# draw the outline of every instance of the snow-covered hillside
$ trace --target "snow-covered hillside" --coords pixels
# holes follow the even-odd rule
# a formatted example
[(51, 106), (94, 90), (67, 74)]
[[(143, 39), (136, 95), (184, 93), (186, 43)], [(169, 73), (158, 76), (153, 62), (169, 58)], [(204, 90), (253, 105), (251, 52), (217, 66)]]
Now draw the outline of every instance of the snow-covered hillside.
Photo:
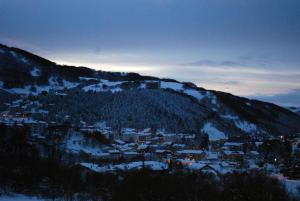
[[(61, 66), (40, 57), (15, 48), (11, 48), (0, 45), (0, 91), (4, 94), (1, 98), (0, 107), (4, 110), (14, 105), (13, 101), (32, 95), (37, 97), (39, 104), (31, 106), (30, 110), (37, 111), (41, 110), (48, 111), (49, 120), (53, 117), (62, 119), (66, 116), (77, 118), (78, 110), (86, 112), (81, 116), (87, 119), (79, 119), (91, 123), (104, 120), (115, 126), (119, 121), (120, 126), (141, 128), (153, 125), (161, 129), (167, 129), (177, 132), (207, 132), (211, 139), (226, 138), (230, 135), (248, 134), (253, 135), (279, 135), (290, 133), (300, 132), (300, 117), (276, 105), (248, 99), (221, 92), (206, 90), (191, 83), (185, 83), (174, 80), (144, 76), (134, 73), (118, 73), (98, 71), (83, 67)], [(29, 110), (29, 104), (19, 106)], [(56, 108), (52, 107), (56, 100)]]

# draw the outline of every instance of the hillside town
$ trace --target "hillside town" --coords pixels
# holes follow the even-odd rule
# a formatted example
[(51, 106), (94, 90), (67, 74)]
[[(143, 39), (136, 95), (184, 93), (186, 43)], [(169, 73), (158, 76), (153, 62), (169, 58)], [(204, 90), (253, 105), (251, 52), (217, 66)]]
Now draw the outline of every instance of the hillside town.
[[(37, 96), (20, 93), (18, 97), (13, 99), (7, 98), (0, 109), (0, 127), (17, 128), (28, 135), (24, 136), (29, 144), (36, 149), (40, 158), (61, 161), (65, 166), (79, 169), (84, 178), (91, 174), (114, 174), (147, 169), (157, 172), (161, 171), (171, 173), (177, 172), (194, 173), (206, 173), (221, 177), (227, 174), (259, 172), (278, 179), (283, 182), (289, 192), (297, 195), (300, 184), (300, 133), (272, 134), (264, 132), (252, 123), (245, 121), (238, 116), (225, 110), (221, 111), (221, 105), (211, 93), (207, 93), (207, 102), (220, 111), (220, 117), (234, 125), (237, 129), (220, 130), (213, 120), (203, 122), (197, 131), (191, 129), (183, 132), (173, 131), (155, 126), (143, 128), (135, 128), (128, 126), (118, 126), (118, 120), (114, 118), (114, 126), (105, 121), (92, 122), (89, 118), (91, 111), (84, 113), (84, 116), (73, 107), (69, 110), (59, 113), (54, 108), (67, 101), (71, 93), (78, 93), (78, 97), (89, 94), (95, 96), (94, 92), (88, 91), (83, 93), (81, 90), (72, 92), (62, 89), (58, 90), (43, 91)], [(182, 90), (182, 84), (170, 82), (150, 82), (145, 84), (145, 89), (171, 88), (173, 93), (178, 89)], [(190, 89), (186, 92), (201, 99), (199, 91)], [(252, 105), (246, 101), (247, 106)], [(172, 120), (165, 125), (170, 125)], [(160, 122), (162, 118), (154, 122)], [(94, 114), (94, 118), (98, 116)]]
[[(66, 117), (66, 121), (62, 123), (39, 121), (32, 118), (32, 112), (22, 112), (2, 111), (0, 115), (0, 122), (6, 126), (17, 127), (25, 127), (30, 129), (29, 142), (39, 148), (41, 156), (46, 157), (54, 152), (50, 152), (46, 149), (54, 149), (63, 153), (61, 157), (67, 163), (76, 165), (87, 171), (104, 172), (112, 172), (125, 171), (144, 168), (149, 168), (153, 170), (162, 170), (171, 171), (175, 169), (185, 171), (202, 171), (212, 173), (216, 175), (234, 172), (257, 171), (262, 171), (273, 176), (283, 175), (289, 179), (300, 179), (300, 134), (298, 133), (275, 137), (248, 136), (238, 135), (230, 136), (226, 139), (211, 138), (206, 132), (196, 133), (170, 133), (164, 130), (152, 128), (141, 129), (127, 128), (113, 129), (107, 126), (105, 122), (99, 122), (93, 125), (89, 125), (83, 121), (78, 125), (73, 125), (67, 121), (68, 117)], [(47, 111), (35, 111), (34, 114), (45, 115)]]

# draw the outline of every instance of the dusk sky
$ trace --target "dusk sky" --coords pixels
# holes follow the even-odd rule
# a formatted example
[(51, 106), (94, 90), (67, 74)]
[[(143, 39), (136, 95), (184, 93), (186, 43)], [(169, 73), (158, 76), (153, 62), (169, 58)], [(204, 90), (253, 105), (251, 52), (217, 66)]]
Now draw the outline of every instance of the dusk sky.
[(294, 0), (48, 0), (0, 0), (0, 43), (25, 49), (61, 64), (70, 64), (78, 66), (86, 66), (100, 70), (131, 72), (136, 72), (146, 75), (172, 78), (182, 81), (191, 81), (201, 87), (229, 92), (238, 95), (257, 98), (285, 105), (300, 105), (300, 0)]

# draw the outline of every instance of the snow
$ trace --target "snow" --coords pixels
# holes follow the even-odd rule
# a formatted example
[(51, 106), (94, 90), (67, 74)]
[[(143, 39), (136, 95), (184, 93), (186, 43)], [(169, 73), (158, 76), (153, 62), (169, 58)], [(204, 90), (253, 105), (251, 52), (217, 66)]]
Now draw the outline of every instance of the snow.
[(240, 151), (233, 151), (225, 150), (222, 152), (226, 155), (244, 155), (244, 152)]
[[(80, 77), (81, 80), (99, 80), (100, 82), (101, 83), (89, 85), (82, 88), (85, 91), (101, 92), (104, 91), (110, 91), (114, 93), (122, 91), (122, 88), (121, 88), (117, 86), (123, 83), (123, 81), (112, 81), (101, 79), (101, 80), (93, 78), (84, 77)], [(160, 84), (160, 88), (163, 89), (171, 89), (177, 91), (182, 92), (195, 98), (200, 101), (201, 100), (208, 95), (210, 95), (214, 104), (216, 104), (216, 98), (212, 93), (204, 94), (201, 92), (195, 89), (184, 89), (183, 85), (182, 83), (161, 81)], [(146, 88), (146, 83), (141, 83), (143, 84), (139, 87), (142, 88)], [(107, 88), (104, 88), (103, 85), (107, 85)]]
[(38, 121), (31, 118), (23, 117), (13, 117), (15, 118), (3, 119), (4, 121), (2, 122), (5, 122), (9, 124), (10, 123), (18, 123), (27, 124), (42, 123), (42, 121)]
[(198, 99), (199, 100), (201, 100), (206, 96), (204, 95), (200, 92), (196, 90), (192, 89), (188, 89), (183, 92), (186, 94), (192, 96)]
[(257, 129), (256, 125), (249, 122), (240, 120), (238, 117), (231, 114), (227, 114), (225, 115), (219, 115), (223, 118), (230, 119), (228, 120), (233, 120), (236, 126), (237, 127), (242, 130), (248, 133), (255, 132)]
[(95, 156), (100, 156), (100, 157), (110, 155), (107, 153), (103, 153), (103, 152), (100, 148), (96, 146), (94, 147), (87, 145), (83, 144), (84, 140), (84, 138), (81, 134), (77, 134), (72, 134), (71, 135), (67, 141), (66, 146), (66, 150), (73, 153), (80, 153), (81, 151), (88, 154)]
[(283, 181), (288, 192), (289, 192), (294, 195), (298, 195), (300, 191), (300, 180), (294, 180), (286, 179)]
[(240, 119), (236, 116), (234, 116), (230, 114), (225, 114), (227, 115), (219, 115), (223, 118), (225, 118), (231, 120), (236, 120)]
[[(113, 93), (119, 92), (123, 90), (119, 87), (116, 85), (119, 85), (123, 83), (123, 81), (114, 81), (114, 82), (106, 80), (100, 79), (101, 83), (90, 85), (83, 87), (82, 89), (86, 92), (90, 91), (97, 92), (111, 91)], [(106, 87), (108, 88), (104, 88), (104, 84)]]
[[(47, 85), (43, 86), (35, 86), (36, 90), (36, 92), (32, 94), (39, 94), (43, 91), (47, 91), (48, 93), (51, 89), (55, 89), (53, 87)], [(57, 87), (55, 88), (58, 89)], [(61, 88), (60, 88), (59, 89), (63, 89)]]
[(72, 82), (65, 80), (61, 81), (63, 82), (63, 85), (60, 85), (59, 82), (58, 82), (56, 77), (50, 77), (48, 81), (49, 82), (49, 86), (45, 86), (45, 87), (49, 87), (50, 89), (63, 90), (61, 89), (65, 88), (69, 89), (77, 87), (79, 84), (80, 83)]
[(10, 52), (12, 56), (16, 58), (22, 62), (24, 63), (28, 63), (28, 60), (24, 57), (19, 55), (15, 52), (11, 50)]
[[(236, 164), (230, 164), (226, 162), (216, 163), (212, 163), (208, 161), (197, 161), (197, 162), (190, 160), (178, 160), (185, 164), (188, 166), (186, 167), (192, 170), (199, 170), (205, 167), (205, 166), (209, 166), (211, 168), (215, 170), (221, 174), (224, 174), (229, 173), (234, 171)], [(207, 171), (211, 172), (211, 170), (210, 169), (206, 169), (202, 171), (208, 172)]]
[(205, 152), (201, 150), (180, 150), (182, 151), (177, 151), (178, 154), (204, 154)]
[(120, 87), (117, 87), (110, 90), (112, 93), (115, 93), (123, 91)]
[(10, 52), (12, 56), (17, 57), (17, 56), (16, 52), (15, 52), (11, 50)]
[(124, 155), (135, 155), (133, 156), (138, 155), (139, 155), (139, 153), (134, 151), (127, 151), (129, 152), (124, 152)]
[[(59, 84), (56, 77), (50, 77), (48, 80), (49, 85), (44, 85), (40, 86), (36, 85), (30, 86), (32, 85), (27, 85), (22, 88), (12, 88), (5, 91), (7, 91), (11, 93), (18, 94), (24, 94), (28, 95), (30, 94), (37, 95), (44, 91), (48, 92), (51, 90), (62, 90), (65, 88), (70, 89), (78, 86), (79, 84), (80, 83), (72, 82), (65, 80), (61, 81), (64, 83), (61, 85)], [(33, 76), (37, 75), (37, 71), (31, 71)], [(32, 86), (33, 87), (35, 88), (35, 91), (31, 91)]]
[(107, 86), (111, 87), (114, 86), (119, 85), (123, 83), (123, 81), (112, 81), (101, 79), (101, 82)]
[(271, 175), (275, 177), (282, 182), (285, 186), (287, 191), (293, 195), (297, 196), (298, 194), (299, 196), (300, 190), (300, 180), (292, 180), (285, 177), (281, 174), (273, 174), (275, 175)]
[(80, 80), (87, 81), (92, 80), (96, 80), (96, 81), (100, 79), (97, 78), (89, 77), (79, 77)]
[(93, 171), (98, 172), (109, 172), (119, 170), (127, 170), (142, 169), (143, 165), (145, 166), (143, 167), (149, 168), (153, 170), (163, 170), (168, 168), (168, 165), (165, 163), (160, 162), (156, 161), (134, 161), (136, 162), (125, 163), (113, 165), (99, 166), (95, 164), (91, 163), (80, 163), (81, 166), (88, 168)]
[(201, 100), (207, 95), (203, 95), (200, 91), (193, 89), (189, 88), (191, 89), (184, 89), (183, 84), (181, 83), (173, 82), (169, 82), (161, 81), (161, 88), (164, 89), (171, 89), (173, 90), (182, 92), (186, 94), (194, 97), (199, 100)]
[(45, 200), (40, 198), (34, 197), (32, 197), (24, 195), (18, 194), (13, 194), (15, 195), (5, 196), (0, 196), (0, 201), (40, 201)]
[(183, 88), (183, 84), (175, 82), (168, 82), (162, 81), (161, 84), (161, 88), (166, 89), (172, 89), (176, 91), (182, 90)]
[(209, 136), (209, 140), (211, 141), (215, 141), (220, 140), (227, 139), (226, 135), (221, 131), (220, 131), (213, 126), (212, 123), (206, 123), (201, 130), (203, 132), (207, 133)]
[(24, 57), (20, 57), (20, 60), (24, 63), (28, 63), (28, 60)]
[(147, 149), (149, 146), (146, 144), (140, 144), (137, 149), (140, 150)]
[(259, 152), (255, 151), (251, 151), (249, 152), (253, 155), (259, 156)]
[(212, 95), (214, 96), (211, 96), (211, 103), (215, 105), (217, 104), (216, 96)]
[(245, 121), (235, 121), (235, 125), (242, 130), (248, 133), (256, 131), (257, 129), (256, 125), (253, 124)]
[(224, 143), (224, 146), (235, 146), (240, 147), (244, 144), (243, 143), (235, 142), (228, 142)]
[(41, 75), (41, 73), (39, 69), (35, 67), (35, 68), (30, 71), (30, 73), (33, 77), (37, 77)]
[(59, 84), (57, 80), (57, 77), (55, 77), (51, 76), (50, 78), (49, 76), (48, 82), (50, 86), (58, 86)]
[(91, 91), (96, 92), (104, 91), (101, 84), (96, 84), (92, 85), (86, 86), (82, 88), (85, 92)]
[(23, 88), (12, 88), (7, 90), (8, 92), (16, 94), (30, 94), (31, 90), (30, 91), (31, 87), (31, 86), (28, 85)]
[(63, 80), (63, 86), (68, 89), (74, 88), (78, 86), (80, 84), (78, 83), (72, 82), (65, 80)]
[(212, 160), (220, 158), (219, 157), (217, 152), (213, 152), (209, 151), (207, 152), (206, 153), (206, 159), (208, 160)]
[(145, 89), (146, 88), (146, 84), (144, 83), (142, 83), (139, 88), (141, 89)]
[(132, 128), (122, 128), (122, 133), (127, 134), (136, 134), (136, 130)]

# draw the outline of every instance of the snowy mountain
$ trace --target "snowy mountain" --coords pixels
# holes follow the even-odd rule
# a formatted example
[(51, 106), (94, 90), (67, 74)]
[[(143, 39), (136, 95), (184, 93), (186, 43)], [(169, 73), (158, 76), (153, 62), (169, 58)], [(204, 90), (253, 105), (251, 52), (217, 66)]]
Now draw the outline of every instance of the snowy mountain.
[[(131, 73), (103, 72), (84, 67), (76, 67), (60, 65), (20, 49), (0, 45), (0, 111), (6, 111), (15, 104), (17, 109), (36, 111), (46, 111), (47, 115), (42, 117), (38, 115), (34, 118), (47, 121), (62, 121), (67, 117), (73, 123), (85, 122), (92, 124), (102, 121), (115, 128), (121, 128), (125, 127), (142, 129), (147, 128), (165, 129), (170, 132), (181, 133), (195, 132), (206, 132), (211, 139), (225, 139), (230, 136), (241, 135), (252, 135), (273, 136), (289, 134), (300, 132), (300, 116), (286, 109), (273, 104), (245, 98), (222, 92), (203, 89), (191, 83), (185, 83), (169, 79), (163, 79)], [(25, 101), (30, 98), (31, 102)]]

